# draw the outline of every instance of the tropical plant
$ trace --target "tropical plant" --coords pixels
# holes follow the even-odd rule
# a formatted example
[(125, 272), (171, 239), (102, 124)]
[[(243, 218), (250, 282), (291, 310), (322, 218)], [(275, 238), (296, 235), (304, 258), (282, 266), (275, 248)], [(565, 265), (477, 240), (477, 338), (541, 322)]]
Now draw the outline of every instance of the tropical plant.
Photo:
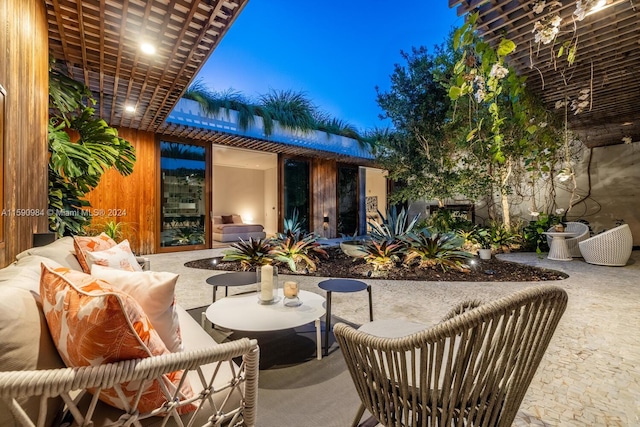
[[(296, 240), (299, 239), (302, 232), (302, 225), (299, 219), (299, 214), (297, 209), (294, 209), (291, 218), (285, 218), (283, 222), (283, 226), (284, 238), (289, 237), (294, 237)], [(279, 240), (283, 240), (281, 235)]]
[(355, 127), (342, 120), (333, 118), (328, 114), (317, 109), (304, 93), (289, 90), (281, 91), (273, 90), (267, 94), (259, 96), (257, 101), (249, 99), (239, 92), (231, 90), (217, 92), (209, 89), (199, 78), (184, 93), (183, 98), (196, 101), (201, 107), (203, 113), (209, 116), (217, 116), (224, 112), (228, 118), (233, 110), (238, 113), (238, 128), (245, 130), (255, 123), (255, 116), (261, 117), (263, 122), (263, 129), (266, 136), (270, 136), (273, 132), (276, 120), (285, 129), (306, 132), (313, 130), (318, 130), (355, 139), (364, 147), (371, 142), (359, 134)]
[(244, 270), (248, 270), (254, 267), (260, 266), (272, 263), (272, 259), (269, 255), (272, 248), (270, 239), (255, 239), (251, 238), (247, 241), (241, 240), (230, 245), (231, 249), (223, 251), (224, 256), (222, 261), (239, 261)]
[(201, 244), (205, 242), (203, 230), (201, 227), (181, 227), (176, 230), (174, 237), (178, 242), (178, 244), (184, 245), (193, 244)]
[(378, 214), (382, 221), (381, 223), (374, 220), (368, 223), (371, 229), (370, 234), (373, 240), (394, 242), (414, 228), (418, 220), (420, 215), (416, 214), (412, 220), (408, 222), (408, 215), (404, 208), (398, 214), (396, 207), (392, 206), (387, 212), (386, 218), (379, 210)]
[(131, 224), (123, 221), (118, 221), (114, 219), (107, 219), (99, 221), (92, 221), (91, 225), (87, 231), (93, 234), (97, 234), (104, 233), (112, 239), (117, 242), (119, 242), (124, 239), (126, 234), (130, 233), (132, 230)]
[(401, 242), (393, 242), (386, 240), (378, 241), (373, 240), (365, 242), (363, 249), (366, 253), (364, 260), (369, 264), (373, 265), (374, 271), (389, 270), (396, 266), (404, 253), (405, 247)]
[(275, 260), (283, 263), (287, 265), (291, 271), (296, 272), (300, 267), (311, 272), (316, 270), (316, 263), (319, 257), (329, 258), (327, 253), (317, 242), (317, 236), (310, 234), (301, 239), (297, 239), (293, 236), (289, 236), (282, 241), (275, 242), (273, 247), (270, 252), (270, 256)]
[(441, 232), (445, 232), (452, 231), (461, 230), (471, 231), (474, 227), (473, 222), (464, 217), (457, 215), (449, 209), (443, 208), (439, 208), (429, 216), (426, 222), (426, 226), (432, 229), (435, 229)]
[(462, 260), (470, 258), (474, 255), (460, 249), (465, 241), (454, 233), (429, 232), (426, 228), (417, 233), (408, 233), (403, 239), (408, 245), (404, 262), (405, 265), (409, 266), (417, 262), (419, 268), (431, 268), (440, 267), (443, 272), (451, 268), (463, 271), (468, 269)]
[[(60, 236), (68, 234), (85, 234), (85, 229), (91, 222), (91, 213), (85, 209), (91, 206), (84, 196), (97, 186), (103, 174), (108, 170), (113, 168), (125, 177), (132, 172), (135, 161), (135, 149), (129, 142), (119, 137), (117, 131), (95, 115), (95, 111), (92, 107), (96, 102), (88, 88), (81, 83), (72, 79), (62, 72), (52, 67), (49, 73), (49, 108), (48, 143), (50, 157), (48, 166), (49, 188), (49, 228)], [(68, 131), (75, 131), (79, 136), (76, 141), (72, 141)]]

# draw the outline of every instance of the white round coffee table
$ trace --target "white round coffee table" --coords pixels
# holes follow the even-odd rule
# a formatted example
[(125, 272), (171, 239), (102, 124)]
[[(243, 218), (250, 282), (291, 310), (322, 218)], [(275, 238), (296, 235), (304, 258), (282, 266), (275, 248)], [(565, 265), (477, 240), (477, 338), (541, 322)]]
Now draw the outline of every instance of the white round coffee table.
[(259, 305), (257, 294), (253, 293), (228, 297), (217, 301), (209, 306), (206, 311), (206, 317), (211, 323), (228, 329), (253, 332), (260, 332), (290, 329), (314, 322), (316, 330), (316, 350), (318, 359), (322, 358), (321, 343), (320, 318), (326, 314), (325, 303), (325, 298), (317, 294), (311, 292), (300, 290), (298, 295), (302, 303), (299, 307), (285, 307), (282, 302), (282, 290), (278, 289), (277, 302), (269, 305)]

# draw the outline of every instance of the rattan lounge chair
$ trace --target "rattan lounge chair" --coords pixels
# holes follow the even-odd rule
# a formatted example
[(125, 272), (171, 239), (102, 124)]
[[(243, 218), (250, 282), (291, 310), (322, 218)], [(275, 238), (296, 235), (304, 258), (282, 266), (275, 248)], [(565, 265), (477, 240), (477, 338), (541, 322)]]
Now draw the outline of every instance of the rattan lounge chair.
[[(577, 233), (577, 236), (565, 239), (571, 257), (582, 257), (579, 246), (579, 242), (583, 241), (589, 238), (590, 234), (589, 227), (585, 224), (578, 222), (567, 222), (565, 227), (565, 231), (568, 232)], [(550, 248), (553, 237), (547, 235), (547, 242)], [(555, 230), (555, 228), (552, 227), (546, 230), (550, 232)]]
[(397, 338), (382, 338), (355, 329), (345, 324), (336, 324), (334, 331), (362, 403), (352, 426), (357, 426), (366, 408), (383, 426), (443, 426), (462, 425), (478, 427), (511, 426), (522, 400), (567, 304), (567, 296), (564, 290), (550, 286), (541, 286), (524, 290), (498, 300), (482, 304), (470, 302), (459, 305), (439, 324), (408, 336)]
[(596, 235), (579, 243), (579, 248), (586, 263), (607, 266), (625, 266), (631, 254), (633, 246), (633, 238), (629, 227), (626, 223), (612, 229)]
[[(0, 396), (21, 426), (44, 426), (50, 399), (62, 397), (67, 408), (67, 416), (72, 417), (76, 424), (85, 426), (96, 425), (135, 426), (147, 425), (151, 422), (169, 426), (208, 426), (231, 425), (255, 426), (257, 395), (259, 350), (256, 341), (245, 338), (212, 347), (151, 357), (145, 359), (129, 360), (89, 367), (40, 370), (0, 372)], [(191, 383), (199, 392), (187, 400), (177, 398), (169, 399), (172, 403), (147, 413), (139, 413), (136, 407), (131, 407), (126, 414), (97, 401), (98, 391), (92, 396), (86, 393), (87, 389), (117, 388), (130, 381), (158, 379), (164, 374), (183, 369), (190, 371)], [(215, 376), (227, 369), (223, 364), (232, 365), (230, 360), (235, 357), (242, 357), (243, 362), (239, 369), (232, 367), (234, 375), (225, 383), (214, 385)], [(23, 407), (40, 407), (38, 422), (34, 424), (25, 413)], [(193, 402), (197, 410), (181, 416), (177, 415), (180, 407)], [(229, 402), (237, 400), (239, 394), (241, 406), (232, 406)]]

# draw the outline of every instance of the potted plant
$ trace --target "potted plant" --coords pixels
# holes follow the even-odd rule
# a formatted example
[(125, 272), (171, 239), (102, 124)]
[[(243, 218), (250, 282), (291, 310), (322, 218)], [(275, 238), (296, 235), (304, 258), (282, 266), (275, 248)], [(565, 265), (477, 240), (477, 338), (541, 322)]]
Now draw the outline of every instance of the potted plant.
[(479, 258), (483, 260), (487, 260), (491, 259), (492, 254), (493, 240), (491, 230), (486, 228), (482, 228), (477, 231), (475, 237), (475, 242), (481, 247), (478, 251)]

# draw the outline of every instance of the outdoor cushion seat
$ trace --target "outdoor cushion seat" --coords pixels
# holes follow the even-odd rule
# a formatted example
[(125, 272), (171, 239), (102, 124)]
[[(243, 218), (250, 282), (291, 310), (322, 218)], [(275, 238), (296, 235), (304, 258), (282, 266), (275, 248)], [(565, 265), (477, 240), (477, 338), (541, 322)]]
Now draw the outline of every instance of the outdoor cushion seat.
[(586, 263), (607, 266), (624, 266), (630, 257), (633, 246), (633, 239), (631, 231), (627, 223), (596, 235), (579, 243), (579, 248)]
[[(589, 238), (590, 233), (589, 228), (587, 225), (580, 222), (567, 222), (565, 227), (565, 231), (568, 232), (577, 233), (577, 236), (565, 239), (569, 252), (572, 257), (582, 257), (579, 246), (579, 242), (583, 241)], [(547, 242), (550, 248), (553, 237), (547, 235)], [(552, 232), (556, 229), (552, 227), (546, 231)]]
[(334, 331), (362, 404), (352, 425), (357, 426), (366, 408), (383, 426), (435, 426), (466, 425), (480, 427), (511, 426), (530, 383), (567, 305), (567, 294), (563, 289), (547, 285), (525, 289), (497, 300), (481, 304), (473, 301), (459, 305), (437, 325), (415, 333), (414, 325), (401, 324), (400, 329), (411, 334), (403, 337), (375, 336), (342, 323), (336, 324)]

